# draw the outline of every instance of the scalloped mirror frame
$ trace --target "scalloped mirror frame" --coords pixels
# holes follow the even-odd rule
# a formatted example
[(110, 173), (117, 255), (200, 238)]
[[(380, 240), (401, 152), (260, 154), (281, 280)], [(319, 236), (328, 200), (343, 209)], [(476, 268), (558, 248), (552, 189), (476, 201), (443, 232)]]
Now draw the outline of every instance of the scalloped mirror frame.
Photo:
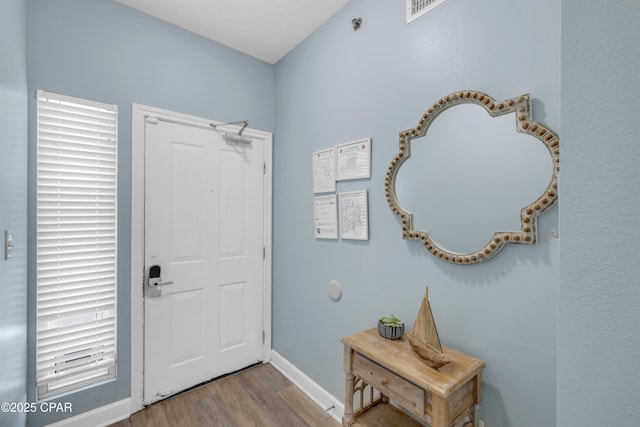
[[(473, 264), (486, 261), (494, 256), (508, 243), (537, 244), (537, 217), (551, 208), (557, 201), (557, 174), (559, 170), (559, 138), (557, 134), (542, 124), (532, 120), (530, 95), (526, 94), (497, 103), (493, 98), (482, 92), (468, 90), (453, 93), (442, 98), (426, 111), (416, 127), (399, 133), (399, 151), (388, 167), (385, 179), (385, 195), (391, 210), (400, 217), (402, 224), (402, 238), (419, 240), (435, 256), (445, 261), (456, 264)], [(520, 213), (521, 227), (520, 231), (495, 232), (491, 240), (482, 248), (474, 252), (466, 253), (452, 252), (438, 245), (427, 231), (413, 230), (413, 215), (401, 207), (397, 199), (395, 186), (397, 173), (400, 167), (410, 156), (411, 140), (425, 136), (430, 125), (443, 111), (460, 104), (477, 104), (485, 109), (492, 118), (510, 113), (515, 113), (517, 132), (528, 134), (542, 142), (549, 151), (553, 163), (552, 174), (549, 184), (543, 193), (531, 204), (522, 208)]]

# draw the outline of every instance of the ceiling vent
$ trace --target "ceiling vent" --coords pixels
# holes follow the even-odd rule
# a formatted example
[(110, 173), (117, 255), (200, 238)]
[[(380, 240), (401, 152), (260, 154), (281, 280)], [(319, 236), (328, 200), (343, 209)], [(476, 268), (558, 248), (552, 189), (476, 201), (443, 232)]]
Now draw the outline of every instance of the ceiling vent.
[(444, 2), (446, 0), (406, 0), (406, 5), (407, 9), (406, 18), (407, 23), (409, 23), (421, 16), (438, 5)]

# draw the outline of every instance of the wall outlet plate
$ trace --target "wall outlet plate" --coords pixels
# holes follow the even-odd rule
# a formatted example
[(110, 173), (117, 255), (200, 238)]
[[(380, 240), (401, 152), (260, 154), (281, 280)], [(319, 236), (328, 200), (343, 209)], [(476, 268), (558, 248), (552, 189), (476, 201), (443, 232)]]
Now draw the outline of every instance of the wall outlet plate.
[(13, 249), (14, 248), (13, 241), (12, 231), (5, 230), (4, 235), (5, 239), (3, 240), (5, 241), (4, 248), (4, 259), (7, 260), (11, 258)]
[(479, 419), (478, 427), (486, 427), (485, 425), (485, 421), (483, 419)]

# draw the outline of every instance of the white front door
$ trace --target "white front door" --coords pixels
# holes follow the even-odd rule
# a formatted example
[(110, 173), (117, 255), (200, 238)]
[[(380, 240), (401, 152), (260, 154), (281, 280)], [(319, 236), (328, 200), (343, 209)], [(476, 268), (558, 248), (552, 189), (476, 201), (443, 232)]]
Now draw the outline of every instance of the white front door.
[[(213, 129), (152, 119), (148, 119), (145, 128), (145, 218), (144, 375), (144, 403), (148, 404), (220, 375), (237, 370), (261, 360), (263, 340), (264, 256), (264, 178), (265, 147), (259, 143), (227, 142)], [(157, 276), (158, 268), (160, 277), (152, 280), (161, 284), (152, 287), (148, 284), (150, 272)]]

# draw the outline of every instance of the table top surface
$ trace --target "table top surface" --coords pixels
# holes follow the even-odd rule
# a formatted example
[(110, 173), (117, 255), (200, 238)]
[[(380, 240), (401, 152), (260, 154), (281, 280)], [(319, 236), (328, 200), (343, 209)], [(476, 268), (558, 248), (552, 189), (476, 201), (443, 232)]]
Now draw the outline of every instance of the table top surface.
[(444, 354), (451, 362), (438, 369), (431, 368), (426, 363), (411, 347), (405, 334), (400, 340), (391, 340), (381, 337), (375, 327), (341, 339), (344, 344), (366, 357), (384, 366), (417, 385), (445, 397), (467, 382), (471, 378), (479, 374), (485, 366), (483, 361), (446, 346), (442, 346)]

